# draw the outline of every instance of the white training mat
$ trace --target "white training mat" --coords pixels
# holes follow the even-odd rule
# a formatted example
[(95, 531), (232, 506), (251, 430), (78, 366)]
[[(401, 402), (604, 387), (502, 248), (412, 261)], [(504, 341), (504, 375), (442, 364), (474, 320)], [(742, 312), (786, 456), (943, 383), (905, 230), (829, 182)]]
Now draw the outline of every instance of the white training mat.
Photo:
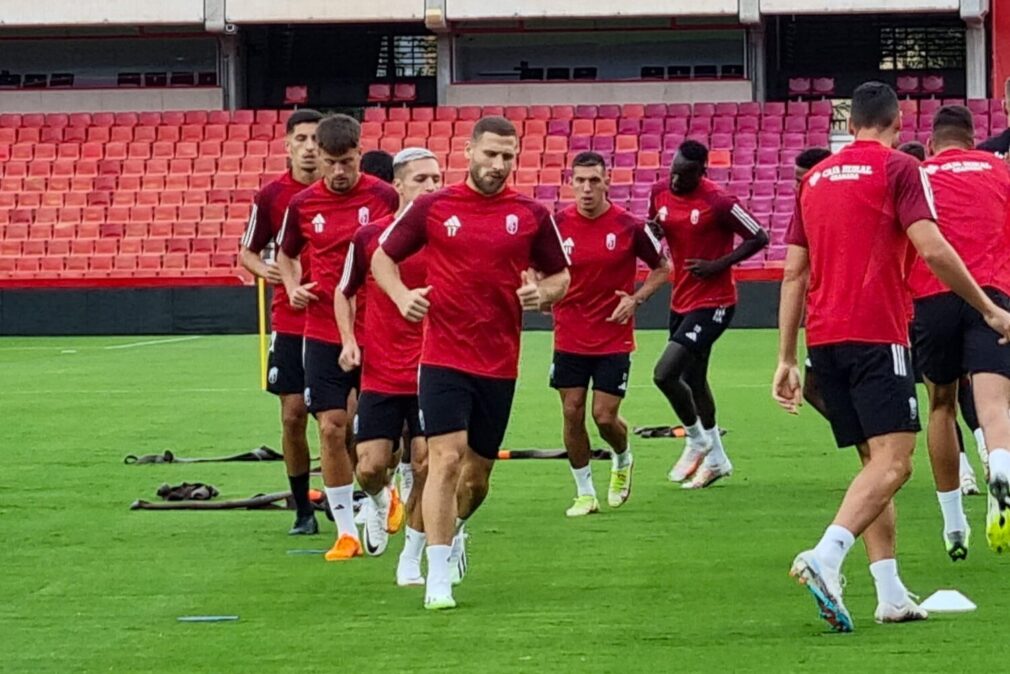
[(921, 607), (930, 612), (941, 613), (949, 613), (970, 612), (977, 608), (976, 604), (961, 593), (955, 590), (938, 590), (921, 603)]

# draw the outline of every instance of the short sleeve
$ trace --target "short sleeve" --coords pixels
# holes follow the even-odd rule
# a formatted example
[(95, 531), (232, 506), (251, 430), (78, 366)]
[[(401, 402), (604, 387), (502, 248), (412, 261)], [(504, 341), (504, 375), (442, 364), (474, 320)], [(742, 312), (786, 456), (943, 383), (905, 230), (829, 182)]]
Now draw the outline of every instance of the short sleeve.
[(658, 239), (654, 235), (649, 227), (643, 223), (636, 223), (633, 230), (634, 244), (634, 249), (636, 257), (643, 262), (651, 269), (655, 269), (659, 267), (662, 261), (661, 245)]
[(764, 230), (754, 216), (741, 205), (736, 198), (728, 195), (721, 197), (717, 207), (719, 211), (721, 224), (743, 238), (748, 240), (756, 237)]
[(277, 238), (278, 244), (282, 251), (289, 257), (297, 257), (301, 252), (306, 243), (302, 229), (299, 214), (297, 207), (293, 205), (289, 205), (285, 212), (284, 218)]
[(268, 194), (261, 190), (254, 200), (245, 232), (241, 240), (241, 245), (257, 254), (261, 253), (270, 243), (273, 237), (274, 228), (271, 219)]
[(547, 276), (561, 272), (570, 265), (570, 260), (563, 247), (561, 236), (553, 217), (544, 207), (539, 217), (538, 227), (533, 242), (530, 257), (530, 263), (533, 268)]
[(801, 192), (798, 192), (792, 217), (788, 226), (785, 237), (785, 244), (799, 246), (805, 248), (809, 248), (802, 215), (801, 196)]
[(349, 247), (339, 285), (340, 292), (347, 298), (354, 296), (365, 282), (368, 273), (370, 260), (368, 258), (369, 241), (374, 234), (370, 225), (359, 229), (355, 234)]
[(891, 191), (896, 217), (902, 228), (906, 229), (917, 221), (924, 220), (937, 221), (932, 189), (926, 171), (914, 158), (895, 152), (889, 157), (886, 167), (888, 181)]
[(383, 250), (393, 261), (399, 263), (419, 250), (427, 243), (427, 214), (430, 209), (430, 202), (424, 197), (420, 197), (408, 205), (401, 215), (382, 233), (379, 242)]

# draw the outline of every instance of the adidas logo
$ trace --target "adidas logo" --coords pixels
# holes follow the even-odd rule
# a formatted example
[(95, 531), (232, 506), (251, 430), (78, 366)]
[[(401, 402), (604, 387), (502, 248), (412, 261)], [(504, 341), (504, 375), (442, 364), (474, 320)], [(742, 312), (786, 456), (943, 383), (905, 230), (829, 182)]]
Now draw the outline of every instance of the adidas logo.
[(444, 221), (443, 225), (445, 226), (448, 237), (455, 237), (463, 225), (457, 216), (454, 215)]
[(314, 227), (314, 233), (322, 233), (326, 222), (324, 217), (320, 214), (316, 214), (316, 215), (311, 221)]

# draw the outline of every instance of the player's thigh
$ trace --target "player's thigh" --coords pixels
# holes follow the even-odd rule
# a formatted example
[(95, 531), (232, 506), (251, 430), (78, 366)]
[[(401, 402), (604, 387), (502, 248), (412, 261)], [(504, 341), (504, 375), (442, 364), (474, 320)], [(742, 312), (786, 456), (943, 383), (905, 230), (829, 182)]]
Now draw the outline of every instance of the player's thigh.
[[(986, 324), (982, 316), (975, 309), (970, 309), (965, 322), (963, 361), (964, 369), (971, 374), (988, 373), (1010, 378), (1010, 346), (999, 344), (999, 335)], [(1010, 301), (1004, 293), (987, 287), (986, 292), (997, 305), (1005, 309), (1010, 309)]]
[(594, 359), (590, 356), (555, 351), (549, 373), (549, 385), (556, 390), (568, 389), (588, 389), (593, 372)]
[(837, 345), (810, 347), (808, 355), (812, 370), (816, 373), (816, 379), (824, 405), (825, 415), (828, 420), (838, 447), (842, 448), (862, 444), (866, 439), (854, 401), (846, 369), (839, 363), (836, 357)]
[(303, 395), (305, 385), (303, 361), (303, 338), (299, 335), (292, 335), (281, 333), (272, 333), (270, 349), (268, 357), (267, 391), (277, 396), (298, 395)]
[(963, 301), (952, 293), (944, 293), (915, 301), (915, 318), (912, 325), (913, 351), (916, 369), (922, 373), (923, 378), (940, 385), (949, 384), (956, 381), (963, 374), (962, 357), (964, 328), (962, 322)]
[(488, 461), (495, 460), (502, 445), (509, 421), (515, 389), (515, 380), (478, 377), (474, 377), (474, 389), (473, 410), (471, 415), (468, 436), (469, 447), (478, 455)]
[(418, 385), (419, 423), (424, 435), (430, 439), (438, 436), (468, 431), (474, 402), (474, 388), (469, 375), (452, 369), (422, 365), (420, 369)]
[(569, 422), (578, 424), (584, 422), (587, 402), (588, 391), (586, 387), (580, 387), (576, 388), (558, 388), (558, 391), (562, 405), (562, 410), (564, 419)]
[(731, 305), (694, 310), (683, 316), (675, 330), (671, 330), (670, 340), (680, 344), (693, 353), (700, 356), (709, 353), (712, 347), (730, 325), (735, 312), (735, 305)]
[(920, 430), (918, 403), (909, 349), (902, 345), (875, 344), (871, 345), (850, 345), (843, 347), (844, 360), (848, 368), (852, 397), (866, 440), (871, 441), (876, 437), (894, 434), (914, 434)]
[(306, 338), (304, 351), (305, 385), (304, 397), (308, 411), (318, 418), (320, 412), (331, 410), (339, 410), (346, 411), (348, 407), (348, 398), (353, 387), (354, 375), (343, 370), (339, 364), (340, 346)]
[(361, 394), (358, 401), (357, 413), (354, 419), (354, 434), (358, 443), (381, 439), (395, 444), (402, 435), (405, 421), (405, 410), (402, 398), (408, 398), (413, 396), (401, 396), (389, 395), (367, 390)]

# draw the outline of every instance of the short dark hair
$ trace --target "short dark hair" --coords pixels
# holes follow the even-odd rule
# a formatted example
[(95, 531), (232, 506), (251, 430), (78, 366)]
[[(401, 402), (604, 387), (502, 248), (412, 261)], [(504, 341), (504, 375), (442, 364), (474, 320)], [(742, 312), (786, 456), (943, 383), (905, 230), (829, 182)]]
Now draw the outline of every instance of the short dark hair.
[(598, 153), (590, 151), (584, 151), (576, 155), (572, 162), (572, 167), (601, 167), (606, 174), (607, 169), (606, 162), (603, 156)]
[(809, 170), (822, 161), (833, 154), (829, 149), (820, 147), (813, 147), (805, 150), (798, 155), (795, 159), (795, 165), (802, 169)]
[(909, 141), (902, 144), (897, 148), (899, 152), (915, 157), (920, 161), (925, 161), (926, 157), (926, 147), (921, 142), (915, 141)]
[(293, 133), (297, 125), (305, 123), (318, 123), (323, 119), (323, 115), (319, 112), (315, 110), (306, 108), (295, 111), (288, 119), (286, 123), (286, 133), (289, 134)]
[(899, 105), (896, 93), (888, 84), (876, 80), (859, 85), (853, 93), (851, 107), (851, 122), (856, 129), (864, 129), (871, 128), (881, 130), (891, 127), (899, 116)]
[(516, 129), (512, 122), (501, 116), (489, 116), (480, 118), (473, 127), (472, 136), (472, 140), (477, 142), (484, 133), (491, 133), (499, 136), (508, 137), (518, 137)]
[(361, 127), (359, 122), (354, 118), (344, 114), (335, 114), (323, 118), (317, 128), (317, 142), (320, 148), (328, 154), (334, 156), (342, 155), (353, 149), (357, 148), (359, 144)]
[(957, 143), (963, 145), (974, 146), (974, 120), (971, 112), (967, 107), (959, 105), (945, 105), (937, 110), (933, 119), (933, 129), (932, 133), (935, 144)]
[(690, 161), (707, 164), (709, 151), (707, 147), (700, 142), (692, 140), (686, 140), (679, 146), (678, 151), (684, 158)]
[(393, 157), (388, 153), (382, 150), (372, 150), (363, 154), (360, 167), (362, 172), (371, 175), (388, 183), (392, 182), (394, 176), (393, 167)]

